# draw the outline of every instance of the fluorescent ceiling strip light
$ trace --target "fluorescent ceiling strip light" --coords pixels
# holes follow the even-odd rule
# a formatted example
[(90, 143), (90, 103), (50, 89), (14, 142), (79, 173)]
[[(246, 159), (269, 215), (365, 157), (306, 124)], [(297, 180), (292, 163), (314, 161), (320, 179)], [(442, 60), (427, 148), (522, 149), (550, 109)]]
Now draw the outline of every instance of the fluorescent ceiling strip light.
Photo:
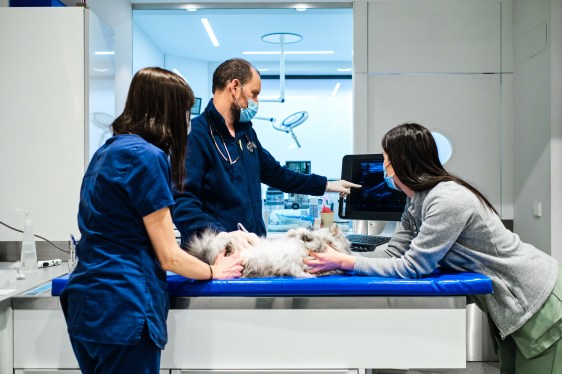
[(339, 72), (349, 72), (353, 69), (351, 68), (337, 68), (336, 70)]
[(96, 50), (95, 55), (114, 55), (115, 53), (115, 51), (97, 51)]
[[(333, 54), (336, 52), (332, 51), (285, 51), (284, 54), (287, 55), (310, 55)], [(282, 52), (278, 51), (243, 51), (242, 54), (247, 55), (278, 55)]]
[(337, 94), (340, 88), (341, 84), (339, 81), (338, 83), (336, 83), (331, 94), (332, 97), (335, 97)]
[(207, 33), (212, 43), (215, 47), (219, 47), (219, 43), (208, 20), (207, 18), (201, 18), (201, 22), (202, 22)]

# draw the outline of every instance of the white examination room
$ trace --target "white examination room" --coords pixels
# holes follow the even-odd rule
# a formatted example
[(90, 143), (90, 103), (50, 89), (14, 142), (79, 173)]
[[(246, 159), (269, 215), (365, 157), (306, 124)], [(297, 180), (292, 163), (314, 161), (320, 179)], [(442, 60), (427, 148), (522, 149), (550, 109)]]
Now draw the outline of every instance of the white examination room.
[(0, 0), (0, 374), (78, 373), (247, 374), (562, 374), (562, 230), (562, 81), (562, 0), (313, 0), (309, 1), (53, 0)]

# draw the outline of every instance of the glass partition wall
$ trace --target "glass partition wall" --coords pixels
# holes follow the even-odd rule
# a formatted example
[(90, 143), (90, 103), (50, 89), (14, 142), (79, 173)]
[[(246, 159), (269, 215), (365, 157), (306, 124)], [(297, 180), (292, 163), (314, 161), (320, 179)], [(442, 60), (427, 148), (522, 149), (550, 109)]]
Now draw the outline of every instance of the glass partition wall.
[[(161, 66), (181, 74), (188, 82), (201, 101), (203, 110), (212, 96), (211, 87), (213, 70), (223, 61), (235, 57), (247, 59), (260, 71), (262, 78), (262, 89), (258, 114), (253, 124), (263, 146), (283, 165), (288, 161), (310, 161), (311, 172), (333, 179), (340, 179), (342, 158), (353, 151), (352, 85), (353, 14), (350, 3), (314, 4), (314, 8), (290, 8), (288, 4), (219, 4), (228, 10), (207, 4), (183, 5), (157, 5), (159, 9), (150, 9), (151, 5), (137, 4), (133, 6), (133, 67), (135, 71), (146, 66)], [(261, 197), (265, 199), (266, 186)]]

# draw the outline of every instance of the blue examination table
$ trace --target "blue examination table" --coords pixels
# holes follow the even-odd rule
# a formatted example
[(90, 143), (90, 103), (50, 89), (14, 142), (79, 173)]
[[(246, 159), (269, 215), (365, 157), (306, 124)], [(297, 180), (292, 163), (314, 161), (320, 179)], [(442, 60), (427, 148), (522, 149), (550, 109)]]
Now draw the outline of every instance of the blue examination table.
[[(341, 275), (312, 278), (295, 278), (285, 277), (263, 278), (247, 278), (232, 280), (196, 281), (168, 272), (168, 284), (170, 297), (250, 296), (254, 297), (337, 296), (443, 296), (486, 294), (492, 293), (492, 286), (491, 281), (488, 277), (475, 273), (444, 273), (438, 271), (420, 279), (402, 279), (378, 277), (355, 276)], [(52, 280), (52, 295), (57, 297), (68, 281), (68, 275)]]
[[(343, 275), (304, 279), (280, 277), (219, 281), (196, 281), (169, 273), (168, 282), (171, 306), (167, 322), (169, 342), (162, 354), (161, 368), (173, 370), (215, 370), (221, 373), (237, 372), (346, 373), (360, 373), (369, 368), (464, 368), (466, 364), (467, 296), (492, 294), (492, 283), (488, 277), (474, 273), (457, 273), (435, 272), (420, 279), (400, 279)], [(69, 278), (66, 276), (52, 280), (52, 296), (58, 296)]]

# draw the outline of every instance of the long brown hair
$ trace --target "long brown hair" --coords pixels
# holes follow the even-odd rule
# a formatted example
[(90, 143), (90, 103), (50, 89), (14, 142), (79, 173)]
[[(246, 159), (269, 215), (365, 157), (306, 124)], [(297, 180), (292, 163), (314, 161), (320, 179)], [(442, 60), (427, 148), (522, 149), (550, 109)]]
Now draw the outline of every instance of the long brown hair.
[(156, 67), (148, 67), (138, 71), (132, 79), (123, 113), (112, 123), (113, 134), (136, 134), (165, 152), (170, 158), (172, 173), (172, 181), (177, 189), (182, 190), (185, 176), (185, 158), (187, 147), (187, 135), (191, 108), (195, 101), (193, 91), (182, 77), (168, 70)]
[(415, 123), (406, 123), (397, 126), (387, 132), (382, 139), (382, 147), (392, 164), (395, 173), (402, 183), (414, 191), (418, 192), (430, 189), (442, 182), (453, 181), (465, 187), (475, 194), (485, 207), (498, 214), (496, 210), (483, 194), (467, 182), (447, 172), (443, 167), (438, 157), (438, 150), (434, 139), (430, 131), (425, 127)]

